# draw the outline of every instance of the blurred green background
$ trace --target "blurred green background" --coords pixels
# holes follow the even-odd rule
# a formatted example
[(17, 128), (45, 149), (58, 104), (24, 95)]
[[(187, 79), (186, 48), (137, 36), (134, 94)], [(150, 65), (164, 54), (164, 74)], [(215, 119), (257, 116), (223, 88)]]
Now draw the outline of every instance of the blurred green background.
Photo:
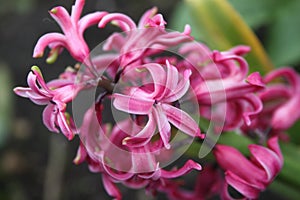
[[(102, 187), (100, 174), (91, 174), (85, 164), (76, 167), (72, 161), (76, 154), (77, 147), (79, 142), (78, 138), (69, 143), (61, 134), (52, 134), (43, 126), (41, 116), (43, 108), (35, 105), (28, 100), (15, 96), (12, 91), (14, 86), (26, 86), (26, 77), (32, 65), (39, 65), (47, 81), (53, 78), (63, 71), (65, 66), (75, 64), (65, 50), (54, 65), (45, 64), (45, 59), (35, 59), (31, 57), (33, 48), (38, 38), (46, 32), (59, 31), (57, 24), (49, 17), (48, 10), (57, 5), (63, 5), (69, 9), (74, 1), (68, 0), (43, 1), (39, 0), (0, 0), (0, 200), (53, 200), (110, 199)], [(275, 67), (291, 65), (299, 69), (300, 63), (300, 0), (229, 0), (234, 8), (238, 10), (247, 23), (255, 32), (266, 49)], [(144, 11), (156, 5), (168, 22), (168, 28), (182, 31), (185, 23), (191, 24), (193, 36), (197, 39), (206, 42), (206, 37), (198, 23), (196, 18), (183, 1), (139, 0), (88, 0), (84, 9), (84, 13), (100, 10), (122, 12), (127, 14), (137, 21)], [(86, 37), (91, 47), (95, 46), (106, 38), (112, 29), (100, 30), (94, 27), (86, 31)], [(144, 191), (136, 192), (122, 188), (124, 199), (142, 199)], [(271, 196), (262, 196), (267, 199)]]

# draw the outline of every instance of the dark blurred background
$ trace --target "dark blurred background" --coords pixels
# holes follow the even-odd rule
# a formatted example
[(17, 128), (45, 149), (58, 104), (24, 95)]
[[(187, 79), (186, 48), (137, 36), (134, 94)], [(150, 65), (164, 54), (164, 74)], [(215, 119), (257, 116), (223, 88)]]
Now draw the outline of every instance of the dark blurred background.
[[(76, 138), (70, 142), (61, 134), (50, 133), (44, 126), (41, 118), (43, 107), (35, 105), (27, 99), (21, 98), (15, 95), (12, 90), (17, 86), (27, 86), (26, 77), (32, 65), (38, 65), (42, 71), (47, 82), (57, 77), (59, 73), (63, 72), (66, 66), (75, 64), (75, 62), (65, 50), (54, 64), (50, 65), (45, 63), (45, 57), (38, 59), (31, 58), (33, 49), (39, 37), (48, 32), (60, 31), (58, 26), (48, 13), (50, 9), (58, 5), (64, 5), (69, 11), (74, 0), (54, 0), (50, 1), (34, 0), (0, 0), (0, 200), (79, 200), (83, 199), (94, 200), (111, 199), (105, 192), (101, 182), (101, 175), (89, 172), (87, 165), (83, 164), (76, 166), (71, 162), (75, 157), (80, 138)], [(300, 0), (285, 1), (281, 0), (229, 0), (241, 14), (249, 25), (254, 29), (266, 48), (275, 66), (290, 65), (299, 68), (300, 64), (300, 11)], [(167, 21), (172, 21), (172, 25), (167, 27), (182, 31), (184, 23), (191, 23), (196, 38), (201, 27), (194, 26), (191, 17), (180, 0), (167, 1), (157, 0), (87, 0), (84, 13), (102, 10), (113, 12), (121, 12), (127, 14), (137, 21), (144, 11), (156, 5)], [(118, 29), (110, 26), (103, 30), (93, 27), (87, 30), (85, 34), (88, 43), (91, 49), (103, 41), (113, 31)], [(144, 195), (144, 190), (136, 191), (130, 190), (120, 187), (125, 199), (155, 199)], [(275, 199), (268, 191), (261, 196), (265, 199)], [(165, 199), (163, 195), (156, 199)]]
[[(47, 32), (60, 31), (58, 26), (47, 12), (56, 5), (64, 5), (69, 11), (74, 0), (57, 0), (53, 1), (31, 0), (0, 0), (0, 200), (53, 200), (110, 199), (102, 187), (100, 175), (89, 172), (86, 163), (78, 166), (71, 163), (76, 154), (79, 141), (78, 137), (69, 143), (61, 134), (50, 133), (44, 126), (41, 118), (43, 107), (35, 105), (27, 99), (21, 98), (15, 95), (12, 90), (15, 86), (27, 86), (26, 77), (32, 65), (38, 65), (41, 69), (47, 82), (56, 77), (63, 71), (66, 66), (76, 64), (65, 50), (55, 63), (51, 65), (46, 64), (45, 59), (32, 59), (33, 47), (40, 36)], [(176, 1), (143, 0), (145, 1), (135, 0), (120, 1), (114, 0), (88, 0), (84, 9), (84, 14), (98, 10), (105, 10), (126, 13), (137, 21), (144, 11), (154, 6), (159, 7), (159, 11), (168, 19), (170, 13), (175, 5)], [(86, 30), (86, 37), (91, 48), (103, 41), (113, 28), (99, 30), (96, 26)], [(128, 191), (123, 188), (126, 199), (138, 199), (145, 198), (140, 196), (144, 191), (138, 192)]]

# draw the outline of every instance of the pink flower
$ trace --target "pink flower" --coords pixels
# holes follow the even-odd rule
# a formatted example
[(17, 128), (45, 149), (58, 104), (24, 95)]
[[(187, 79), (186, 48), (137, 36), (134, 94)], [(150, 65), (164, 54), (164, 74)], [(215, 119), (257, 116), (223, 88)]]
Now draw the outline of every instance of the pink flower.
[(252, 120), (262, 109), (262, 102), (254, 93), (264, 89), (264, 84), (261, 77), (258, 72), (248, 75), (248, 64), (245, 59), (241, 56), (251, 50), (246, 46), (238, 46), (223, 52), (213, 51), (211, 52), (204, 44), (188, 43), (181, 48), (180, 52), (186, 54), (186, 60), (181, 65), (189, 66), (192, 69), (193, 73), (191, 80), (191, 84), (197, 96), (201, 111), (202, 116), (203, 116), (210, 120), (224, 122), (223, 131), (232, 130), (241, 127), (244, 123), (248, 126), (250, 125)]
[(171, 47), (176, 46), (185, 42), (192, 41), (190, 34), (191, 31), (189, 26), (187, 25), (183, 33), (175, 32), (167, 32), (165, 29), (165, 22), (162, 15), (157, 13), (157, 8), (152, 8), (144, 13), (137, 25), (135, 23), (131, 18), (126, 15), (119, 13), (110, 13), (104, 16), (100, 21), (98, 25), (101, 28), (105, 27), (107, 23), (111, 22), (113, 24), (120, 27), (125, 33), (115, 33), (110, 36), (107, 40), (103, 48), (107, 51), (113, 50), (117, 52), (119, 59), (120, 64), (119, 65), (122, 69), (134, 64), (134, 66), (145, 63), (145, 57), (155, 54), (159, 53)]
[(84, 39), (83, 34), (86, 29), (91, 26), (98, 23), (102, 17), (107, 13), (105, 12), (95, 12), (87, 15), (80, 19), (80, 17), (85, 1), (83, 0), (76, 0), (74, 5), (72, 9), (71, 15), (69, 15), (65, 8), (61, 6), (56, 7), (50, 10), (50, 14), (55, 21), (60, 25), (64, 34), (58, 33), (48, 33), (41, 37), (38, 41), (34, 49), (33, 58), (42, 57), (45, 49), (48, 45), (50, 47), (51, 51), (47, 60), (49, 63), (54, 62), (57, 56), (61, 51), (63, 47), (67, 49), (74, 59), (82, 63), (89, 55), (90, 51)]
[[(19, 87), (15, 87), (14, 91), (17, 95), (28, 98), (36, 104), (41, 105), (46, 105), (43, 114), (43, 121), (46, 127), (51, 131), (55, 132), (59, 132), (58, 127), (59, 127), (62, 133), (70, 140), (73, 138), (75, 129), (74, 124), (71, 118), (66, 111), (66, 103), (72, 100), (76, 94), (78, 89), (74, 84), (74, 80), (60, 79), (54, 80), (46, 84), (38, 67), (37, 66), (33, 66), (30, 73), (28, 75), (27, 81), (30, 88)], [(65, 76), (72, 76), (66, 72)]]
[[(274, 179), (278, 175), (283, 165), (283, 159), (278, 142), (277, 137), (273, 137), (268, 140), (267, 144), (268, 148), (254, 144), (249, 145), (249, 149), (252, 155), (251, 159), (249, 160), (236, 149), (232, 147), (223, 145), (217, 145), (214, 151), (214, 154), (218, 163), (225, 171), (225, 176), (226, 184), (230, 185), (239, 192), (245, 197), (250, 199), (254, 199), (258, 198), (260, 192), (266, 189), (266, 188)], [(231, 199), (230, 195), (228, 193), (226, 187), (224, 195)]]
[[(247, 78), (248, 68), (248, 64), (244, 58), (238, 55), (234, 54), (234, 51), (230, 50), (226, 52), (222, 52), (214, 51), (212, 54), (211, 61), (214, 62), (210, 65), (216, 65), (216, 67), (210, 66), (212, 67), (206, 66), (202, 71), (200, 68), (200, 77), (204, 77), (201, 83), (199, 80), (199, 85), (195, 87), (196, 92), (200, 103), (212, 104), (224, 101), (229, 101), (233, 99), (236, 99), (249, 93), (257, 91), (264, 87), (262, 80), (258, 72), (252, 73)], [(206, 71), (204, 70), (214, 70), (212, 71)]]
[(86, 113), (80, 131), (81, 143), (76, 157), (73, 163), (78, 164), (87, 161), (91, 171), (102, 174), (102, 180), (105, 188), (109, 195), (117, 199), (121, 199), (121, 194), (115, 183), (121, 183), (130, 188), (138, 189), (139, 188), (148, 187), (152, 190), (157, 190), (167, 180), (177, 178), (182, 176), (194, 169), (197, 170), (201, 170), (201, 166), (197, 163), (191, 160), (187, 161), (181, 168), (177, 169), (175, 168), (169, 171), (160, 168), (159, 164), (158, 157), (163, 156), (164, 151), (157, 153), (155, 147), (160, 141), (149, 143), (140, 147), (130, 147), (123, 144), (123, 140), (127, 137), (127, 132), (131, 130), (132, 124), (130, 120), (121, 121), (110, 130), (107, 125), (101, 124), (95, 116), (97, 114), (92, 107)]
[(270, 98), (274, 101), (276, 99), (272, 98), (279, 93), (282, 95), (276, 97), (280, 98), (287, 98), (283, 103), (277, 104), (277, 108), (274, 108), (271, 120), (271, 125), (273, 129), (280, 130), (286, 130), (292, 126), (300, 117), (300, 112), (295, 112), (295, 108), (300, 108), (300, 77), (294, 69), (286, 67), (285, 68), (281, 68), (273, 71), (268, 74), (264, 79), (265, 83), (269, 83), (277, 78), (284, 78), (287, 82), (287, 84), (270, 84), (270, 88), (260, 94), (266, 98)]
[[(295, 70), (291, 68), (285, 67), (283, 68), (277, 69), (271, 72), (264, 77), (264, 81), (267, 85), (265, 89), (259, 92), (258, 95), (263, 104), (263, 109), (253, 120), (250, 126), (243, 126), (242, 130), (245, 134), (257, 136), (262, 140), (268, 136), (266, 135), (279, 136), (281, 139), (288, 140), (288, 135), (284, 133), (288, 129), (298, 120), (300, 116), (299, 112), (295, 112), (294, 109), (299, 106), (300, 98), (300, 77)], [(284, 82), (280, 82), (278, 78), (282, 78)]]
[(169, 123), (173, 124), (176, 128), (193, 137), (197, 136), (204, 137), (200, 133), (198, 125), (189, 114), (173, 105), (172, 104), (184, 96), (188, 91), (190, 84), (189, 78), (191, 74), (191, 70), (185, 70), (182, 76), (178, 72), (176, 68), (167, 62), (165, 67), (158, 64), (151, 63), (140, 66), (135, 69), (140, 70), (147, 70), (152, 79), (151, 83), (142, 87), (132, 87), (127, 94), (113, 93), (113, 105), (119, 110), (132, 114), (148, 116), (148, 121), (143, 130), (134, 136), (126, 138), (123, 142), (130, 145), (141, 146), (149, 142), (154, 134), (157, 125), (161, 138), (165, 147), (169, 150), (170, 146), (169, 142), (171, 137), (171, 127)]

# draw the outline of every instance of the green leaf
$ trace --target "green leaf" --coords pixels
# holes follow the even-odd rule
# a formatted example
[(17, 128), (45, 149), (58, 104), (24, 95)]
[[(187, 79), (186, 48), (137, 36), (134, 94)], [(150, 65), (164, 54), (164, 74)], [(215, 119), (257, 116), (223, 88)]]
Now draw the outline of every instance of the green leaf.
[(182, 1), (177, 4), (173, 12), (171, 17), (170, 24), (168, 24), (168, 27), (174, 30), (180, 31), (183, 30), (185, 25), (188, 24), (191, 26), (192, 30), (191, 34), (195, 39), (199, 41), (204, 39), (203, 32), (202, 34), (201, 27), (197, 25), (191, 14), (190, 10), (184, 2)]
[(252, 1), (246, 0), (228, 0), (233, 7), (238, 11), (248, 25), (252, 28), (257, 28), (261, 26), (270, 22), (274, 17), (274, 13), (276, 13), (278, 8), (279, 8), (280, 2), (281, 1), (275, 0), (250, 0)]
[(278, 177), (279, 179), (289, 183), (289, 184), (294, 186), (295, 187), (300, 188), (300, 180), (298, 177), (298, 176), (300, 173), (300, 164), (299, 166), (300, 160), (300, 147), (295, 145), (291, 143), (281, 143), (281, 149), (283, 154), (284, 160), (284, 165), (282, 170)]
[(296, 0), (291, 0), (289, 1), (285, 1), (285, 3), (277, 13), (276, 17), (270, 27), (269, 32), (266, 43), (267, 50), (274, 63), (278, 66), (287, 65), (292, 65), (300, 62), (300, 20), (299, 22), (300, 16), (300, 1)]
[(250, 27), (255, 28), (264, 27), (264, 31), (263, 33), (265, 40), (265, 45), (268, 53), (273, 62), (276, 66), (289, 65), (295, 65), (299, 64), (300, 60), (300, 41), (299, 37), (300, 33), (300, 11), (300, 1), (298, 0), (281, 1), (275, 0), (250, 0), (252, 1), (244, 0), (228, 0), (233, 6), (241, 15), (245, 20)]
[(285, 199), (288, 199), (295, 200), (299, 199), (300, 195), (300, 193), (299, 189), (291, 186), (287, 183), (283, 181), (279, 180), (281, 179), (277, 179), (269, 186), (269, 190), (270, 189), (279, 195), (281, 196), (279, 197), (285, 197)]
[(297, 121), (288, 131), (290, 137), (290, 141), (295, 144), (300, 145), (300, 121)]

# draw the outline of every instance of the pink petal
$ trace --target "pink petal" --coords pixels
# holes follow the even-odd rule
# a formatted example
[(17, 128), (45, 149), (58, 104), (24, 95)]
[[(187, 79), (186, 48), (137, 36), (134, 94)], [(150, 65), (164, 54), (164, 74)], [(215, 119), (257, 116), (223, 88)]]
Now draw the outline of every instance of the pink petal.
[(76, 23), (77, 23), (80, 18), (85, 2), (85, 0), (76, 0), (75, 3), (76, 4), (72, 6), (71, 15), (72, 22), (75, 24)]
[(236, 46), (230, 49), (229, 51), (236, 55), (241, 56), (242, 56), (250, 52), (251, 51), (251, 47), (249, 46), (243, 45), (240, 45)]
[(153, 178), (158, 170), (157, 162), (155, 160), (155, 155), (151, 152), (149, 152), (149, 147), (145, 146), (139, 149), (143, 151), (137, 152), (132, 154), (132, 167), (130, 171), (132, 173), (136, 173), (134, 174), (141, 173), (151, 173), (147, 175), (143, 175), (145, 176), (142, 175), (138, 177), (149, 178)]
[[(245, 107), (244, 102), (238, 101), (229, 101), (231, 102), (226, 102), (226, 110), (231, 110), (235, 112), (226, 112), (226, 118), (225, 122), (224, 131), (228, 131), (239, 128), (242, 125), (241, 116), (243, 116), (244, 108)], [(220, 105), (221, 112), (217, 112), (217, 116), (218, 115), (221, 113), (222, 116), (224, 113), (222, 110), (224, 107), (222, 103), (218, 105)]]
[(294, 108), (295, 108), (299, 107), (300, 103), (300, 77), (297, 73), (296, 71), (291, 68), (285, 67), (286, 68), (281, 68), (273, 71), (266, 76), (265, 78), (265, 82), (269, 82), (279, 77), (281, 77), (286, 78), (290, 85), (289, 89), (292, 94), (292, 95), (289, 100), (277, 109), (275, 111), (272, 118), (271, 122), (274, 129), (285, 130), (291, 127), (300, 117), (300, 113), (298, 112), (294, 112)]
[(230, 78), (226, 78), (228, 79), (220, 80), (209, 80), (204, 83), (206, 84), (200, 84), (197, 88), (196, 86), (195, 91), (197, 95), (199, 103), (212, 104), (235, 99), (240, 98), (244, 95), (250, 93), (252, 93), (258, 91), (262, 89), (262, 87), (243, 82), (240, 81), (240, 82)]
[(171, 105), (167, 104), (161, 104), (163, 111), (167, 116), (168, 121), (171, 123), (180, 130), (189, 135), (193, 137), (201, 136), (202, 138), (198, 124), (196, 123), (192, 117), (191, 117), (185, 112)]
[(86, 160), (87, 156), (87, 152), (83, 144), (82, 143), (81, 141), (80, 144), (78, 148), (76, 156), (73, 161), (73, 163), (77, 165), (80, 164)]
[(145, 114), (149, 114), (151, 112), (154, 102), (155, 101), (151, 99), (151, 100), (144, 99), (133, 96), (131, 96), (120, 94), (114, 93), (116, 94), (113, 94), (114, 101), (113, 102), (114, 107), (117, 109), (127, 113), (137, 114), (141, 114), (141, 115)]
[(148, 115), (149, 118), (147, 123), (143, 129), (135, 135), (134, 136), (125, 138), (122, 143), (125, 145), (132, 147), (138, 147), (145, 146), (152, 138), (153, 134), (154, 134), (156, 129), (156, 125), (154, 120), (154, 116), (151, 114)]
[(300, 94), (294, 94), (289, 100), (277, 109), (275, 111), (272, 117), (271, 122), (272, 128), (279, 130), (286, 130), (293, 126), (296, 121), (300, 118), (300, 113), (299, 111), (295, 111), (295, 108), (299, 108), (300, 106)]
[(251, 84), (252, 85), (260, 86), (261, 87), (265, 87), (265, 83), (264, 85), (262, 78), (259, 73), (260, 72), (255, 72), (251, 74), (247, 77), (246, 81), (247, 79), (247, 82)]
[(154, 88), (153, 97), (154, 98), (158, 96), (162, 93), (164, 88), (165, 88), (166, 80), (166, 73), (162, 66), (158, 64), (152, 63), (148, 64), (146, 64), (142, 66), (142, 67), (147, 69), (150, 73), (153, 80), (153, 83), (150, 84), (154, 84)]
[(186, 24), (184, 28), (184, 31), (182, 32), (183, 34), (188, 36), (192, 38), (190, 35), (191, 35), (191, 30), (192, 32), (191, 26), (188, 24)]
[(50, 100), (51, 102), (51, 98), (48, 97), (43, 95), (38, 94), (32, 91), (29, 91), (27, 94), (28, 98), (34, 103), (38, 105), (45, 105), (49, 103)]
[(74, 133), (71, 127), (70, 126), (71, 122), (68, 121), (72, 119), (70, 118), (71, 119), (67, 119), (64, 112), (59, 112), (57, 116), (57, 124), (59, 127), (62, 133), (70, 140), (74, 138)]
[(126, 15), (118, 13), (110, 13), (112, 14), (108, 14), (102, 18), (98, 25), (99, 28), (101, 28), (105, 27), (106, 24), (113, 21), (124, 23), (128, 26), (122, 31), (129, 31), (135, 29), (136, 29), (136, 25), (132, 19)]
[(249, 149), (252, 155), (253, 155), (253, 159), (255, 159), (264, 169), (267, 174), (267, 180), (264, 180), (268, 183), (270, 183), (270, 181), (274, 179), (274, 178), (280, 171), (282, 167), (283, 163), (283, 162), (275, 152), (271, 150), (261, 146), (252, 144), (252, 145), (249, 146)]
[(170, 93), (173, 94), (175, 89), (176, 89), (178, 82), (179, 77), (178, 76), (178, 71), (174, 66), (170, 65), (169, 61), (167, 59), (166, 63), (166, 67), (167, 71), (165, 87), (163, 92), (159, 95), (161, 97), (156, 97), (157, 101), (159, 101), (163, 98)]
[(176, 89), (172, 91), (171, 92), (171, 93), (167, 95), (167, 96), (163, 98), (163, 102), (174, 102), (178, 100), (184, 96), (187, 92), (190, 86), (190, 83), (189, 78), (191, 75), (191, 70), (185, 70), (183, 76), (183, 77), (177, 85)]
[[(213, 51), (212, 60), (217, 63), (222, 63), (226, 62), (226, 64), (233, 68), (230, 77), (235, 79), (238, 80), (243, 80), (246, 76), (248, 72), (248, 64), (246, 60), (242, 57), (231, 53), (232, 52), (223, 52)], [(240, 65), (236, 65), (237, 62)], [(228, 61), (233, 61), (231, 62), (227, 62)]]
[(183, 43), (192, 41), (192, 38), (186, 35), (179, 32), (169, 32), (171, 33), (167, 33), (157, 38), (154, 42), (154, 44), (158, 44), (169, 47), (171, 46), (175, 46)]
[(41, 90), (37, 84), (37, 83), (41, 83), (40, 82), (44, 85), (46, 85), (42, 83), (45, 81), (42, 80), (38, 81), (37, 74), (32, 71), (28, 74), (27, 81), (27, 83), (31, 90), (38, 95), (42, 95), (41, 96), (43, 95), (43, 91)]
[(276, 70), (274, 70), (265, 76), (264, 80), (267, 84), (268, 83), (275, 79), (280, 77), (284, 77), (289, 81), (290, 85), (294, 87), (294, 88), (297, 87), (299, 88), (300, 87), (298, 83), (299, 83), (299, 79), (296, 71), (291, 68), (287, 67), (283, 67)]
[(103, 174), (102, 175), (102, 179), (103, 185), (107, 193), (111, 196), (117, 199), (117, 200), (121, 200), (122, 198), (121, 194), (119, 190), (116, 186), (110, 179), (107, 175)]
[(201, 165), (191, 160), (188, 160), (185, 164), (184, 166), (177, 170), (167, 171), (162, 169), (161, 172), (161, 177), (164, 178), (177, 178), (184, 175), (188, 173), (192, 170), (194, 169), (200, 171), (202, 169)]
[(251, 162), (242, 154), (236, 149), (232, 147), (218, 144), (220, 145), (215, 146), (214, 154), (219, 165), (226, 171), (230, 171), (235, 173), (236, 175), (250, 184), (256, 185), (259, 188), (265, 188), (265, 185), (261, 182), (265, 180), (266, 180), (266, 176), (265, 171), (255, 165)]
[(267, 145), (270, 149), (276, 153), (279, 158), (282, 163), (283, 161), (283, 157), (282, 153), (280, 149), (280, 147), (278, 143), (278, 137), (273, 137), (271, 138), (267, 141)]
[(96, 24), (106, 15), (107, 15), (107, 12), (93, 12), (95, 13), (88, 14), (81, 18), (79, 22), (78, 23), (78, 30), (80, 35), (83, 35), (84, 31), (89, 27)]
[[(158, 162), (156, 166), (153, 165), (152, 169), (147, 171), (144, 171), (148, 173), (144, 173), (140, 174), (137, 176), (143, 179), (146, 179), (159, 180), (161, 176), (161, 171), (159, 167), (159, 163)], [(150, 163), (151, 161), (149, 158)], [(154, 165), (155, 163), (155, 162), (153, 163)], [(150, 153), (149, 155), (151, 155)], [(151, 165), (152, 163), (150, 164)]]
[(56, 100), (66, 103), (67, 103), (71, 101), (75, 98), (78, 92), (78, 91), (75, 85), (68, 85), (60, 88), (58, 88), (53, 91), (53, 95), (54, 95), (53, 101), (57, 101)]
[(161, 105), (156, 105), (155, 109), (154, 107), (153, 109), (153, 113), (156, 119), (156, 120), (158, 127), (159, 132), (162, 140), (166, 149), (170, 149), (170, 147), (171, 147), (169, 143), (171, 135), (171, 127), (168, 121), (166, 114), (164, 113), (162, 108)]
[(104, 135), (103, 132), (103, 130), (99, 121), (98, 122), (98, 118), (96, 115), (95, 107), (93, 106), (87, 110), (84, 115), (83, 121), (80, 128), (80, 132), (79, 135), (81, 140), (85, 146), (87, 150), (87, 151), (91, 151), (94, 152), (94, 150), (101, 144), (99, 144), (102, 139), (101, 137)]
[(137, 180), (137, 178), (133, 178), (133, 179), (126, 180), (126, 182), (124, 184), (128, 187), (134, 189), (139, 189), (144, 188), (148, 185), (151, 180), (141, 179), (143, 178), (141, 178)]
[(265, 189), (263, 188), (257, 188), (250, 183), (246, 182), (234, 173), (230, 171), (227, 171), (225, 175), (226, 182), (235, 189), (242, 194), (248, 199), (257, 199), (261, 190)]
[(138, 24), (138, 28), (145, 28), (145, 26), (149, 18), (151, 18), (156, 14), (158, 10), (157, 7), (154, 7), (150, 9), (145, 12), (140, 19)]
[(152, 16), (154, 17), (148, 18), (148, 21), (146, 21), (145, 27), (160, 28), (165, 28), (165, 26), (166, 22), (161, 14), (155, 14), (157, 15)]
[(45, 108), (43, 112), (43, 122), (44, 124), (50, 131), (59, 133), (59, 130), (57, 129), (55, 124), (57, 115), (57, 110), (56, 105), (52, 104), (53, 103), (49, 103)]
[(59, 33), (48, 33), (44, 35), (38, 40), (38, 41), (34, 49), (33, 56), (35, 58), (42, 57), (44, 53), (45, 48), (52, 43), (58, 43), (62, 46), (65, 46), (66, 44), (66, 39), (64, 35)]
[(105, 162), (106, 161), (101, 161), (105, 164), (103, 166), (105, 170), (105, 171), (108, 175), (116, 180), (121, 181), (125, 181), (133, 177), (134, 175), (134, 174), (130, 172), (126, 172), (118, 171), (118, 169), (111, 169), (111, 167), (106, 165)]
[[(103, 47), (103, 50), (107, 51), (111, 50), (115, 50), (119, 51), (124, 45), (126, 41), (126, 40), (122, 34), (118, 33), (113, 33), (106, 41)], [(117, 56), (116, 58), (118, 58)]]
[(251, 94), (244, 95), (246, 96), (241, 97), (242, 100), (246, 100), (251, 105), (252, 109), (251, 111), (246, 110), (243, 114), (243, 116), (244, 120), (247, 126), (251, 125), (251, 117), (254, 117), (258, 115), (263, 109), (263, 105), (260, 99), (256, 95), (249, 93)]
[(71, 20), (70, 16), (68, 12), (65, 8), (61, 6), (58, 6), (50, 10), (50, 12), (49, 12), (52, 17), (59, 25), (63, 31), (64, 33), (68, 33), (69, 31), (70, 30), (74, 28), (74, 25)]
[(28, 98), (28, 92), (31, 92), (32, 91), (31, 88), (19, 87), (14, 88), (13, 90), (15, 93), (16, 94), (19, 96), (23, 97)]

